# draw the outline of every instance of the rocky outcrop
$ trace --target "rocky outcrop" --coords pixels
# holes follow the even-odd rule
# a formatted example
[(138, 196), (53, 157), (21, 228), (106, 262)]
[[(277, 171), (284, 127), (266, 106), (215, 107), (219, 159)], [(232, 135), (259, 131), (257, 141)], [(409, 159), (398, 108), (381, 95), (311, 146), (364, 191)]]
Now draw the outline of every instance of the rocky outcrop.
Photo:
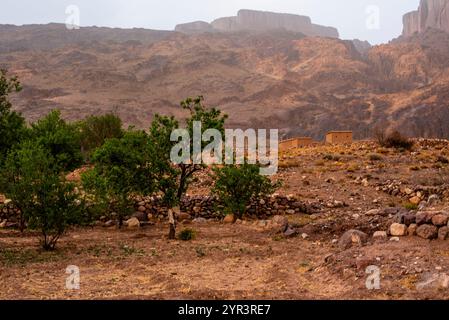
[(421, 0), (418, 10), (406, 14), (403, 18), (403, 22), (404, 26), (403, 33), (404, 36), (410, 36), (416, 33), (421, 33), (430, 28), (438, 29), (449, 32), (449, 0)]
[(180, 24), (175, 27), (175, 31), (188, 34), (192, 34), (208, 32), (212, 32), (215, 30), (214, 29), (211, 24), (208, 23), (203, 21), (197, 21), (195, 22), (188, 23), (182, 24)]
[(220, 18), (215, 20), (210, 24), (203, 22), (197, 22), (179, 25), (174, 30), (185, 33), (211, 32), (212, 31), (227, 32), (250, 31), (261, 32), (280, 29), (295, 32), (302, 33), (307, 36), (318, 36), (335, 38), (339, 37), (337, 29), (314, 24), (309, 17), (291, 14), (286, 14), (248, 10), (240, 10), (237, 16)]

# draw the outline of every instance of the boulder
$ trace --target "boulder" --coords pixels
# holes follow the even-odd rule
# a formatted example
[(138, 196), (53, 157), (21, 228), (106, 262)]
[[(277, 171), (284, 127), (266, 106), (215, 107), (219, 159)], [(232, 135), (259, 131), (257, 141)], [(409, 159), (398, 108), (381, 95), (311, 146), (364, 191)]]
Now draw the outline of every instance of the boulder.
[(432, 218), (437, 214), (437, 212), (431, 211), (421, 211), (416, 214), (416, 224), (420, 225), (428, 223), (431, 223)]
[(284, 216), (279, 215), (275, 215), (271, 221), (270, 226), (273, 231), (277, 233), (284, 233), (288, 229), (289, 223), (288, 218)]
[(407, 234), (409, 236), (415, 236), (416, 234), (416, 233), (418, 226), (417, 224), (412, 224), (408, 227)]
[(386, 231), (376, 231), (373, 235), (373, 239), (376, 240), (385, 240), (389, 237), (388, 236)]
[(449, 218), (449, 216), (445, 214), (437, 214), (433, 216), (431, 220), (434, 225), (439, 227), (447, 225)]
[(340, 248), (344, 250), (349, 248), (355, 245), (357, 246), (361, 246), (365, 244), (367, 242), (368, 236), (367, 234), (361, 231), (357, 230), (349, 230), (342, 235), (338, 243)]
[(390, 234), (393, 236), (405, 236), (407, 233), (407, 227), (405, 224), (401, 224), (395, 223), (390, 226)]
[(186, 221), (184, 220), (189, 220), (191, 219), (191, 215), (187, 213), (183, 212), (181, 212), (177, 214), (176, 217), (179, 222)]
[(448, 239), (449, 235), (449, 227), (445, 226), (446, 227), (441, 227), (438, 232), (438, 239), (440, 240), (444, 240)]
[(148, 220), (148, 217), (146, 213), (144, 212), (138, 211), (133, 214), (133, 217), (137, 218), (139, 221), (140, 222), (144, 222)]
[(235, 218), (234, 214), (229, 214), (225, 216), (223, 220), (224, 223), (231, 224), (235, 222)]
[(422, 200), (422, 199), (417, 196), (415, 196), (409, 199), (409, 201), (410, 203), (415, 205), (419, 205)]
[(432, 225), (425, 224), (420, 226), (419, 226), (416, 231), (417, 235), (422, 238), (425, 239), (433, 239), (437, 238), (438, 234), (438, 229), (436, 226)]
[(129, 229), (135, 229), (140, 228), (140, 221), (136, 218), (134, 217), (126, 221), (126, 224)]

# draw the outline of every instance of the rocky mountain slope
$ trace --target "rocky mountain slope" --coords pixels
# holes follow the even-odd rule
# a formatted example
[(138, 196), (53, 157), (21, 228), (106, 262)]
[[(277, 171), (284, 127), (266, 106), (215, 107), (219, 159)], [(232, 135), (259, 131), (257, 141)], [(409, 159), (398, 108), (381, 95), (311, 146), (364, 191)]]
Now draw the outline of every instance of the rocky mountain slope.
[(421, 0), (418, 10), (406, 14), (403, 19), (404, 23), (404, 27), (403, 36), (409, 36), (418, 33), (424, 32), (427, 28), (433, 28), (449, 32), (449, 0)]
[[(306, 135), (321, 139), (327, 130), (354, 130), (356, 139), (371, 136), (374, 127), (398, 127), (408, 135), (449, 137), (449, 34), (439, 29), (427, 29), (420, 33), (398, 39), (388, 44), (372, 47), (360, 41), (345, 41), (330, 37), (315, 37), (283, 29), (216, 32), (193, 32), (189, 33), (145, 30), (122, 30), (102, 28), (83, 28), (71, 31), (65, 30), (63, 25), (51, 25), (38, 26), (0, 26), (0, 66), (19, 76), (24, 86), (23, 92), (14, 97), (14, 105), (30, 120), (35, 120), (54, 108), (60, 108), (67, 119), (78, 119), (89, 114), (116, 112), (129, 124), (147, 128), (154, 113), (184, 115), (178, 102), (189, 96), (204, 95), (208, 104), (217, 106), (230, 115), (229, 125), (235, 127), (255, 127), (280, 128), (283, 136)], [(192, 29), (204, 28), (202, 22)]]

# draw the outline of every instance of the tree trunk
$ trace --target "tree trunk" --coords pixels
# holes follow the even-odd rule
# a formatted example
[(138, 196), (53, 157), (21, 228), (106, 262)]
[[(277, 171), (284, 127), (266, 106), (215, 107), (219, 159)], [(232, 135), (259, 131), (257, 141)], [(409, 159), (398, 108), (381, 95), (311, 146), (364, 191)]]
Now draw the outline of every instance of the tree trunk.
[(176, 237), (176, 226), (174, 213), (172, 209), (170, 209), (168, 210), (169, 228), (169, 234), (168, 236), (169, 240), (174, 240)]

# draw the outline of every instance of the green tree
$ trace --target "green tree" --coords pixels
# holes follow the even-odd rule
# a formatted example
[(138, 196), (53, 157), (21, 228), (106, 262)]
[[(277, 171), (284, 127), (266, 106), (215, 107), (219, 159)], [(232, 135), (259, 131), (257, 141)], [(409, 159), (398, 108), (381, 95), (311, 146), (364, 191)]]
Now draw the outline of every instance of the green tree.
[(149, 142), (147, 134), (143, 131), (127, 131), (121, 139), (114, 138), (106, 140), (105, 144), (97, 149), (93, 154), (92, 161), (95, 168), (82, 175), (83, 187), (97, 200), (102, 199), (105, 203), (109, 204), (109, 210), (117, 213), (120, 227), (122, 226), (123, 219), (132, 212), (133, 204), (133, 196), (139, 194), (151, 194), (154, 190), (154, 182), (152, 178), (152, 170), (149, 159)]
[(33, 140), (48, 150), (55, 160), (55, 165), (62, 171), (70, 171), (80, 166), (83, 162), (80, 144), (80, 137), (75, 125), (69, 124), (61, 118), (60, 110), (52, 111), (45, 117), (32, 124), (31, 135)]
[(9, 153), (0, 174), (0, 188), (5, 195), (12, 199), (14, 206), (21, 210), (21, 229), (27, 224), (30, 229), (39, 230), (41, 234), (41, 245), (46, 250), (53, 250), (58, 240), (70, 225), (82, 224), (85, 218), (83, 207), (83, 203), (76, 192), (74, 184), (66, 182), (63, 177), (55, 170), (54, 157), (42, 146), (26, 140)]
[(82, 152), (88, 160), (95, 149), (103, 145), (106, 139), (117, 138), (121, 138), (125, 132), (122, 128), (122, 120), (117, 116), (113, 114), (106, 114), (99, 116), (90, 116), (78, 123), (80, 134), (80, 141)]
[(2, 165), (8, 152), (26, 136), (26, 127), (24, 118), (18, 113), (14, 111), (11, 111), (12, 106), (8, 96), (14, 92), (20, 92), (22, 88), (16, 77), (7, 78), (7, 70), (0, 70), (0, 166)]
[(279, 187), (279, 184), (271, 182), (269, 178), (260, 174), (260, 166), (246, 163), (242, 165), (227, 165), (223, 167), (215, 167), (213, 170), (213, 176), (215, 184), (212, 190), (212, 194), (216, 195), (224, 207), (224, 213), (229, 214), (234, 214), (234, 218), (242, 218), (246, 212), (246, 208), (251, 202), (270, 195)]
[[(156, 115), (151, 126), (149, 135), (151, 143), (151, 164), (154, 169), (153, 179), (159, 191), (163, 193), (166, 205), (172, 208), (179, 204), (182, 197), (186, 192), (194, 177), (194, 174), (204, 169), (205, 165), (201, 164), (185, 163), (174, 165), (170, 158), (171, 149), (177, 142), (171, 141), (170, 137), (173, 130), (178, 129), (179, 125), (178, 121), (172, 117)], [(189, 111), (190, 115), (186, 120), (185, 127), (188, 131), (192, 139), (193, 135), (193, 126), (195, 120), (201, 122), (201, 134), (210, 129), (217, 129), (224, 135), (224, 126), (227, 116), (221, 113), (221, 111), (215, 108), (206, 108), (203, 103), (203, 96), (193, 98), (189, 98), (181, 102), (181, 107)], [(169, 238), (174, 240), (176, 231), (175, 219), (169, 216), (170, 222), (170, 227)], [(189, 147), (190, 149), (190, 154), (193, 154), (193, 142), (191, 138)], [(170, 209), (169, 214), (173, 213)], [(201, 145), (204, 147), (205, 143)]]

